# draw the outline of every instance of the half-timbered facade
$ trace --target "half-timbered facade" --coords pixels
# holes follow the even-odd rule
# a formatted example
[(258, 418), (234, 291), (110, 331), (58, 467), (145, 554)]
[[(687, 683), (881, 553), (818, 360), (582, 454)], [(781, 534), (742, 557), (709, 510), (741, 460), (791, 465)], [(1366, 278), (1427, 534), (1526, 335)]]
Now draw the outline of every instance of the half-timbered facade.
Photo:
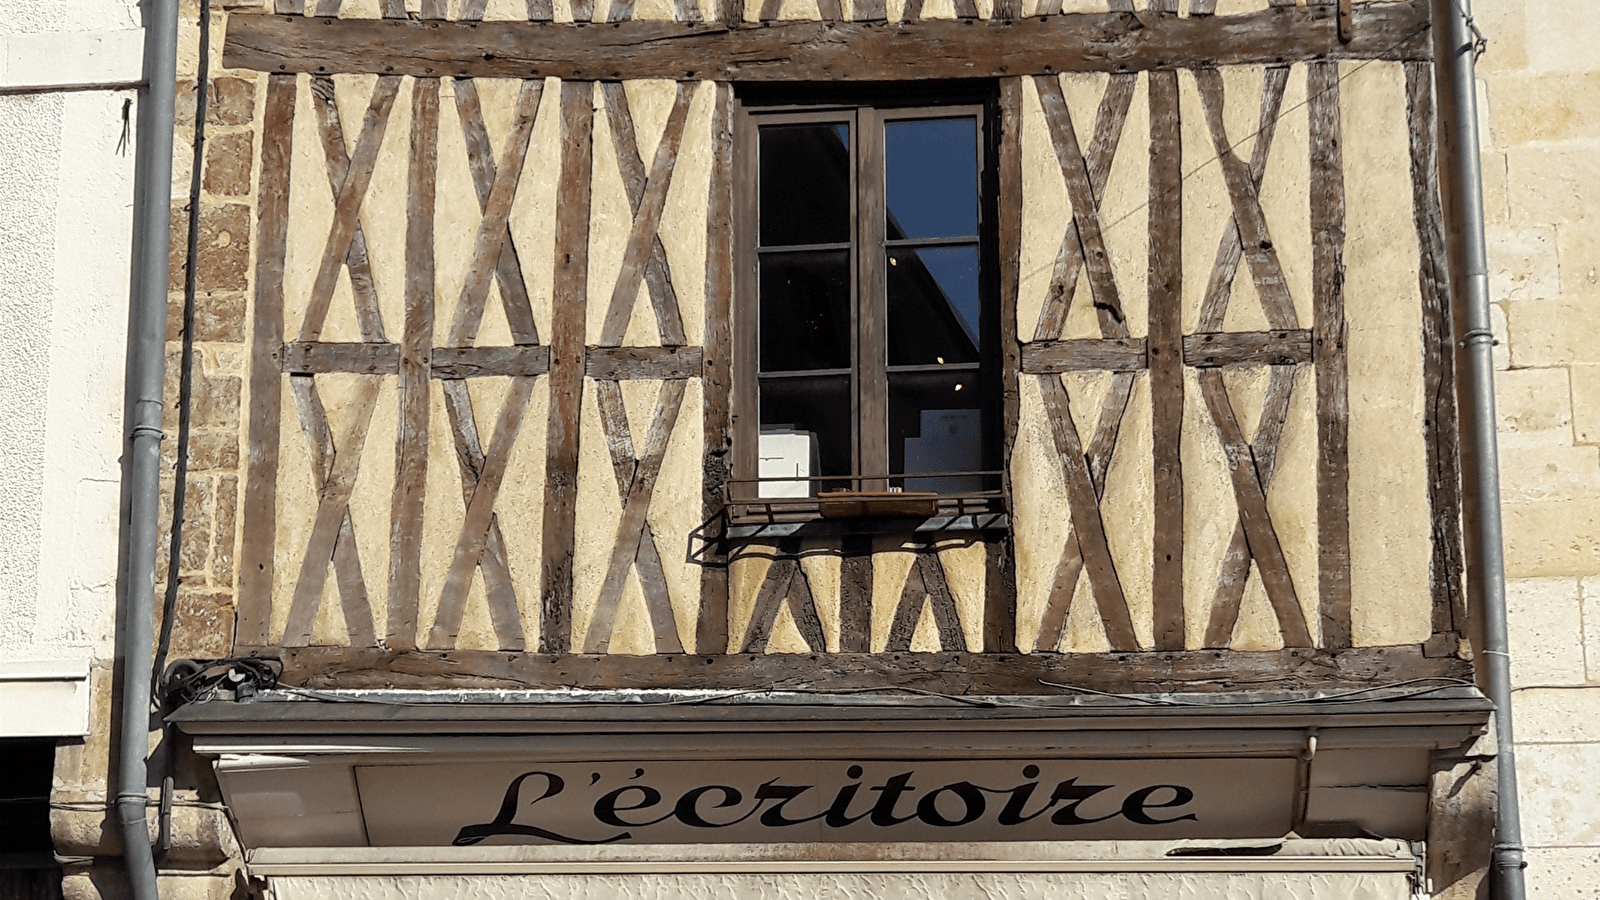
[[(331, 863), (282, 855), (285, 847), (384, 846), (375, 820), (395, 758), (524, 770), (598, 760), (870, 760), (1003, 761), (1232, 760), (1261, 766), (1261, 794), (1282, 816), (1190, 827), (1151, 810), (1181, 806), (1179, 790), (1124, 802), (1122, 817), (1154, 831), (1061, 831), (1049, 840), (1426, 836), (1431, 786), (1484, 725), (1489, 707), (1472, 688), (1427, 3), (1174, 0), (768, 0), (764, 2), (279, 0), (222, 21), (220, 67), (255, 86), (245, 343), (230, 656), (281, 659), (283, 691), (253, 704), (199, 704), (174, 716), (217, 770), (246, 847), (265, 849), (288, 899)], [(845, 270), (839, 359), (807, 369), (842, 386), (813, 426), (765, 404), (780, 393), (763, 349), (810, 338), (761, 327), (790, 296), (763, 281), (780, 255), (763, 233), (775, 184), (794, 195), (850, 191), (850, 235), (787, 242)], [(975, 110), (977, 225), (920, 238), (885, 220), (884, 123)], [(879, 344), (896, 339), (893, 290), (922, 291), (913, 344), (962, 334), (993, 351), (966, 398), (897, 400), (899, 370), (936, 380), (947, 359), (901, 366)], [(831, 169), (819, 142), (764, 168), (763, 123), (836, 120), (848, 106), (850, 168)], [(975, 325), (919, 240), (971, 249)], [(935, 448), (932, 422), (984, 435), (969, 455)], [(362, 698), (394, 714), (358, 714), (307, 699)], [(1016, 724), (1012, 707), (1048, 710), (1055, 730)], [(1249, 768), (1193, 777), (1241, 790)], [(976, 466), (909, 468), (922, 452)], [(747, 699), (726, 717), (677, 713)], [(954, 821), (958, 807), (931, 805), (921, 820)], [(851, 443), (834, 469), (834, 428)], [(797, 468), (762, 478), (771, 456)], [(852, 702), (877, 697), (869, 725)], [(477, 711), (444, 712), (445, 695)]]

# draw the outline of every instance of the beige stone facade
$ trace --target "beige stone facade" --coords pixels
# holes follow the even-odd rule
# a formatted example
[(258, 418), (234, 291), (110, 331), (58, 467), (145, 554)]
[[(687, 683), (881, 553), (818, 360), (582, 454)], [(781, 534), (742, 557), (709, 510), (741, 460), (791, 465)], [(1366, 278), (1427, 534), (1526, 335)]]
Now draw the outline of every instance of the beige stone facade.
[(1600, 350), (1600, 219), (1599, 112), (1591, 86), (1600, 78), (1600, 22), (1586, 6), (1539, 0), (1479, 0), (1473, 7), (1489, 46), (1479, 65), (1487, 233), (1500, 345), (1496, 378), (1519, 782), (1531, 898), (1588, 897), (1600, 890), (1600, 810), (1582, 796), (1600, 775), (1600, 537)]

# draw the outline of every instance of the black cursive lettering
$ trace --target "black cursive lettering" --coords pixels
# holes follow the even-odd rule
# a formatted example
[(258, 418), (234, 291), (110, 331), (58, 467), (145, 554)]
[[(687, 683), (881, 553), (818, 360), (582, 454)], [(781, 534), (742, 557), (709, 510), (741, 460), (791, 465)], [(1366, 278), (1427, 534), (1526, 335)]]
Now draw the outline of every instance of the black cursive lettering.
[[(604, 823), (620, 827), (642, 827), (656, 824), (673, 816), (675, 811), (654, 820), (643, 822), (625, 822), (618, 817), (618, 812), (646, 809), (658, 805), (663, 797), (656, 789), (643, 785), (628, 785), (609, 792), (597, 800), (594, 807), (594, 817)], [(639, 803), (629, 806), (617, 806), (619, 799), (629, 791), (637, 791), (641, 795)]]
[(732, 787), (720, 785), (710, 785), (692, 789), (681, 796), (675, 805), (674, 814), (678, 820), (689, 826), (703, 828), (722, 828), (742, 822), (749, 814), (728, 822), (715, 823), (705, 820), (697, 808), (699, 800), (708, 793), (715, 791), (721, 793), (721, 800), (711, 808), (722, 809), (742, 803), (743, 797), (741, 792)]
[(462, 827), (453, 841), (456, 846), (474, 845), (493, 835), (518, 835), (535, 837), (566, 844), (579, 845), (603, 844), (629, 839), (632, 834), (625, 832), (605, 839), (587, 840), (570, 837), (532, 825), (517, 824), (513, 821), (518, 811), (521, 786), (526, 779), (536, 775), (547, 779), (544, 793), (528, 802), (530, 806), (561, 792), (565, 786), (564, 780), (552, 773), (535, 771), (519, 775), (508, 786), (498, 813), (492, 822)]
[(870, 814), (872, 824), (879, 827), (888, 827), (896, 825), (916, 817), (915, 813), (904, 816), (895, 816), (894, 811), (899, 799), (902, 794), (914, 792), (916, 788), (908, 787), (908, 783), (914, 773), (908, 772), (892, 776), (883, 784), (869, 789), (881, 794)]
[(1066, 801), (1067, 805), (1050, 817), (1053, 825), (1074, 825), (1091, 824), (1115, 817), (1119, 812), (1115, 812), (1096, 818), (1084, 818), (1078, 815), (1077, 809), (1085, 801), (1108, 789), (1112, 786), (1086, 785), (1077, 785), (1075, 777), (1059, 783), (1052, 794), (1051, 801), (1052, 806), (1059, 802)]
[[(1128, 820), (1137, 824), (1150, 825), (1166, 824), (1185, 820), (1198, 821), (1197, 816), (1191, 813), (1182, 815), (1169, 819), (1155, 819), (1146, 812), (1150, 809), (1163, 809), (1184, 806), (1194, 799), (1194, 792), (1187, 787), (1172, 785), (1156, 785), (1137, 790), (1128, 795), (1123, 804), (1121, 812)], [(1149, 803), (1150, 799), (1157, 791), (1168, 790), (1173, 791), (1173, 796), (1169, 801), (1161, 803)]]
[[(981, 817), (986, 809), (986, 802), (981, 789), (967, 781), (963, 781), (943, 786), (925, 795), (919, 803), (917, 809), (917, 817), (926, 824), (937, 827), (955, 827), (971, 823)], [(952, 793), (961, 800), (964, 805), (963, 816), (958, 819), (947, 819), (937, 808), (938, 797), (946, 793)]]

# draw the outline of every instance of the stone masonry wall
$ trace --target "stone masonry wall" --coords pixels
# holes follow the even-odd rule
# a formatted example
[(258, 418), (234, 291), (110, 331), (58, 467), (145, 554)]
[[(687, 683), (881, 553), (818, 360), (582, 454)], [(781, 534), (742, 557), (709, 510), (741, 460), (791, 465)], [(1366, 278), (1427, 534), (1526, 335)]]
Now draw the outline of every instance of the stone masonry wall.
[[(260, 8), (260, 0), (214, 0), (212, 7), (211, 64), (199, 224), (190, 437), (173, 638), (167, 659), (224, 657), (230, 652), (234, 627), (236, 514), (240, 477), (240, 411), (247, 336), (246, 300), (250, 286), (250, 251), (255, 214), (253, 173), (259, 100), (255, 73), (231, 73), (219, 67), (225, 17), (233, 7)], [(64, 745), (57, 753), (52, 824), (57, 853), (64, 861), (63, 893), (66, 900), (108, 900), (126, 895), (120, 844), (105, 808), (107, 779), (115, 752), (111, 663), (107, 659), (93, 671), (92, 732), (83, 743)], [(168, 743), (152, 718), (149, 795), (155, 800), (161, 778), (171, 772), (176, 785), (171, 851), (158, 856), (162, 897), (200, 900), (249, 897), (252, 889), (239, 870), (239, 852), (208, 765)], [(179, 383), (182, 361), (188, 208), (196, 110), (195, 82), (199, 69), (199, 3), (183, 0), (180, 11), (165, 398), (161, 526), (156, 570), (157, 630), (167, 585), (169, 545), (179, 443)], [(157, 817), (153, 806), (149, 816), (154, 837)]]
[(1567, 0), (1474, 0), (1475, 15), (1490, 44), (1479, 64), (1483, 156), (1491, 278), (1500, 341), (1496, 374), (1519, 773), (1531, 898), (1600, 898), (1600, 811), (1592, 788), (1600, 779), (1600, 162), (1600, 9)]

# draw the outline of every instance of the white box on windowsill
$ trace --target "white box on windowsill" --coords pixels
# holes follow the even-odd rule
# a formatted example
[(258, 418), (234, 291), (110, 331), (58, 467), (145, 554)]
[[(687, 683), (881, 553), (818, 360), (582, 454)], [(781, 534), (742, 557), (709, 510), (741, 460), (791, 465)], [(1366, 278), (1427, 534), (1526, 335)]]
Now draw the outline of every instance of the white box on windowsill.
[(804, 481), (820, 468), (816, 433), (788, 430), (763, 430), (759, 436), (758, 453), (758, 476), (763, 479), (772, 478), (792, 478), (797, 480), (785, 481), (763, 481), (759, 483), (758, 497), (763, 498), (807, 498), (813, 495), (813, 483)]

